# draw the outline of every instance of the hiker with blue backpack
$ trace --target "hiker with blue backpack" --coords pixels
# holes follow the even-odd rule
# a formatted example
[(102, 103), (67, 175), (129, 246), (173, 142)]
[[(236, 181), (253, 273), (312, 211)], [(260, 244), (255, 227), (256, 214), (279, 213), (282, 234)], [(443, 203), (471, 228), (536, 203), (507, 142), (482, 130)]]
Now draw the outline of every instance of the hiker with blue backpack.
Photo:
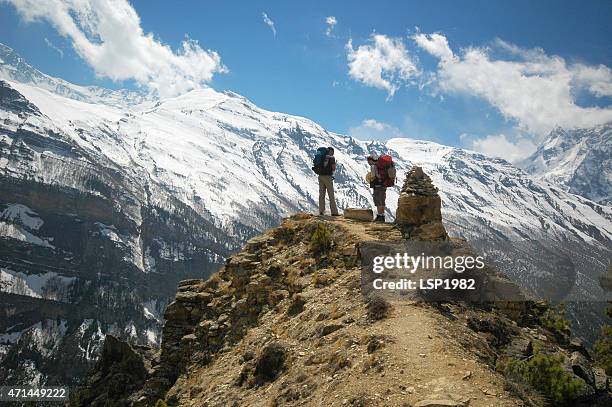
[(328, 195), (330, 203), (331, 216), (339, 216), (338, 210), (336, 205), (334, 193), (334, 187), (333, 183), (334, 179), (333, 175), (336, 169), (336, 162), (334, 156), (334, 149), (331, 147), (320, 147), (317, 151), (314, 158), (312, 170), (318, 175), (319, 189), (319, 214), (322, 215), (325, 213), (325, 196)]

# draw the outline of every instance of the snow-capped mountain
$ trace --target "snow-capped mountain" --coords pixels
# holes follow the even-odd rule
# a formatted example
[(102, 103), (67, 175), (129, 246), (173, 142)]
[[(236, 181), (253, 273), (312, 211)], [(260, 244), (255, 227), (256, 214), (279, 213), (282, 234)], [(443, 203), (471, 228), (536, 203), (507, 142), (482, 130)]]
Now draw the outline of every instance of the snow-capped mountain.
[(69, 98), (90, 103), (102, 104), (121, 107), (127, 107), (145, 103), (151, 103), (154, 99), (144, 91), (120, 90), (112, 90), (95, 86), (81, 86), (70, 83), (59, 78), (51, 77), (34, 68), (30, 65), (10, 47), (0, 43), (0, 77), (22, 83), (27, 83)]
[[(67, 383), (90, 366), (105, 333), (112, 332), (143, 342), (158, 343), (161, 314), (179, 279), (205, 277), (254, 234), (277, 224), (281, 218), (297, 211), (314, 211), (318, 190), (316, 177), (310, 168), (316, 147), (333, 145), (337, 159), (336, 190), (339, 207), (371, 206), (371, 193), (364, 179), (367, 152), (388, 152), (395, 157), (400, 178), (413, 165), (421, 165), (440, 190), (445, 225), (452, 235), (465, 237), (499, 267), (531, 291), (556, 299), (604, 299), (597, 280), (609, 263), (612, 238), (612, 209), (539, 181), (505, 161), (469, 151), (425, 141), (401, 139), (370, 143), (330, 132), (306, 118), (263, 110), (238, 94), (201, 88), (178, 97), (150, 103), (128, 92), (108, 91), (94, 94), (131, 95), (122, 103), (94, 100), (89, 93), (67, 91), (47, 84), (60, 82), (69, 89), (83, 89), (40, 73), (17, 57), (9, 62), (4, 50), (0, 92), (0, 302), (0, 380)], [(388, 192), (389, 216), (395, 212), (399, 190), (399, 186)], [(598, 331), (597, 324), (586, 324), (585, 335)], [(11, 73), (33, 71), (25, 80)], [(58, 363), (71, 369), (58, 371)]]
[(587, 198), (605, 205), (612, 205), (612, 122), (592, 128), (584, 129), (565, 129), (558, 127), (553, 130), (534, 154), (525, 160), (521, 164), (527, 171), (538, 178), (560, 186), (564, 190)]

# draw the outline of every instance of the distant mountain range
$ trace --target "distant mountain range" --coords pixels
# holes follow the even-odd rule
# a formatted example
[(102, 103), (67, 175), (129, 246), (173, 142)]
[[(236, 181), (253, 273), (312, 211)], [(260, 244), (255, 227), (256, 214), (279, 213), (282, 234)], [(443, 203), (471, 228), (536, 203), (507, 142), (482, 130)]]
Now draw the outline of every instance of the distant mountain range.
[(560, 186), (564, 190), (587, 198), (604, 205), (612, 205), (612, 122), (595, 128), (585, 129), (571, 129), (555, 128), (534, 154), (520, 164), (530, 173), (541, 179)]
[[(600, 313), (585, 303), (605, 298), (597, 280), (610, 262), (612, 246), (612, 208), (572, 193), (564, 184), (556, 185), (532, 176), (507, 162), (470, 151), (412, 139), (392, 139), (386, 142), (367, 142), (327, 131), (309, 119), (263, 110), (238, 94), (201, 88), (175, 98), (155, 100), (142, 93), (79, 86), (39, 73), (7, 46), (0, 47), (0, 177), (0, 382), (72, 383), (95, 362), (104, 334), (111, 332), (134, 341), (159, 344), (161, 314), (181, 279), (207, 276), (250, 237), (280, 222), (282, 218), (298, 211), (314, 211), (318, 188), (315, 174), (310, 169), (316, 147), (334, 145), (338, 166), (335, 182), (339, 207), (371, 206), (371, 192), (363, 177), (368, 167), (365, 158), (370, 152), (390, 153), (398, 164), (400, 184), (405, 172), (415, 164), (423, 167), (440, 191), (445, 226), (451, 235), (464, 237), (502, 271), (535, 294), (559, 300), (582, 300), (571, 310), (588, 340), (599, 332)], [(388, 192), (389, 216), (395, 212), (399, 190), (399, 185)]]

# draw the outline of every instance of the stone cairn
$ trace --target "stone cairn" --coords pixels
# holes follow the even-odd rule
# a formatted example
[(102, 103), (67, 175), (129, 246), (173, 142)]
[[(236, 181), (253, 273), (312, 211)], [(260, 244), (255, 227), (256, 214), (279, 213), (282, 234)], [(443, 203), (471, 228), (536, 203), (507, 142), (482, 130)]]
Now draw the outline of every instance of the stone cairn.
[(441, 200), (438, 194), (438, 190), (433, 184), (429, 176), (425, 174), (421, 167), (415, 166), (407, 174), (400, 194), (396, 216), (396, 223), (399, 227), (406, 238), (418, 240), (444, 240), (448, 238), (446, 231), (442, 223), (441, 208)]

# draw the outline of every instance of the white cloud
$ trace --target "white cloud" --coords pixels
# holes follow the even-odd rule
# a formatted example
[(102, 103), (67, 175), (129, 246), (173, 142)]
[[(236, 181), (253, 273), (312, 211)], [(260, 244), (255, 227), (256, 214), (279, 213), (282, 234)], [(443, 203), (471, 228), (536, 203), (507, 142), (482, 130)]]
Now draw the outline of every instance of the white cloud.
[(598, 97), (612, 96), (612, 71), (609, 67), (602, 65), (595, 67), (591, 67), (579, 64), (572, 67), (573, 78), (575, 86), (584, 88), (594, 95)]
[(416, 42), (418, 46), (424, 49), (431, 54), (437, 57), (443, 61), (453, 61), (455, 57), (449, 46), (447, 39), (442, 34), (434, 33), (428, 36), (424, 34), (420, 33), (413, 36), (414, 41)]
[(45, 37), (44, 40), (45, 44), (49, 47), (57, 52), (60, 56), (60, 58), (63, 58), (64, 54), (64, 51), (59, 48), (52, 43), (49, 39)]
[(161, 96), (173, 96), (204, 85), (212, 79), (214, 74), (227, 71), (216, 52), (201, 48), (197, 41), (186, 39), (176, 53), (167, 45), (162, 43), (151, 33), (145, 34), (141, 28), (139, 16), (127, 0), (0, 0), (13, 4), (22, 18), (27, 22), (46, 20), (52, 24), (59, 33), (70, 40), (75, 50), (95, 71), (98, 76), (107, 77), (116, 81), (132, 79), (142, 86)]
[(264, 23), (269, 26), (273, 34), (274, 38), (276, 38), (276, 33), (275, 24), (264, 11), (262, 14), (262, 15)]
[(386, 90), (388, 94), (388, 99), (392, 97), (398, 88), (419, 73), (416, 64), (408, 53), (401, 39), (392, 38), (379, 34), (373, 34), (371, 38), (371, 44), (360, 45), (355, 51), (351, 38), (346, 45), (347, 57), (349, 69), (349, 77), (366, 85)]
[(476, 138), (463, 134), (459, 138), (465, 146), (471, 149), (492, 157), (498, 157), (503, 158), (511, 162), (515, 162), (525, 158), (535, 151), (537, 147), (530, 139), (521, 137), (514, 137), (514, 140), (508, 138), (503, 134), (495, 135), (491, 135), (481, 138)]
[(335, 16), (329, 16), (325, 19), (327, 27), (325, 32), (326, 36), (331, 37), (333, 36), (333, 30), (334, 28), (337, 24), (337, 20)]
[(597, 96), (608, 96), (612, 94), (612, 73), (608, 67), (602, 66), (593, 67), (582, 64), (569, 64), (560, 56), (550, 56), (540, 49), (524, 49), (498, 39), (493, 46), (507, 55), (506, 59), (495, 58), (491, 56), (491, 49), (480, 47), (472, 47), (462, 50), (462, 56), (455, 55), (442, 34), (417, 34), (413, 38), (417, 45), (439, 59), (436, 75), (436, 82), (441, 92), (473, 95), (484, 99), (499, 110), (505, 118), (515, 120), (521, 130), (534, 134), (540, 139), (556, 125), (564, 127), (590, 127), (612, 120), (612, 109), (608, 108), (579, 106), (576, 102), (576, 92), (585, 91)]
[(350, 127), (348, 132), (350, 136), (362, 140), (376, 140), (387, 139), (395, 137), (403, 137), (402, 132), (397, 128), (386, 123), (380, 122), (373, 119), (365, 119), (358, 126)]

